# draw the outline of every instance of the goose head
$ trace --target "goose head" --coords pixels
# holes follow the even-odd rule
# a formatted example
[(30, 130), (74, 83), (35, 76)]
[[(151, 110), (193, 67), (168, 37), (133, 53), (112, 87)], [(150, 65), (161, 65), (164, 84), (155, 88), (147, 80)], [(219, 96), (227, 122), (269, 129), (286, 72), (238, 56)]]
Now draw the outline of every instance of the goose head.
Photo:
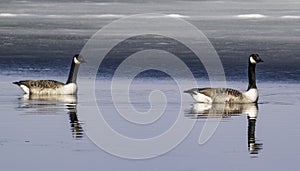
[(261, 62), (265, 62), (260, 58), (259, 54), (251, 54), (249, 57), (249, 62), (252, 64), (256, 64)]
[(77, 54), (75, 56), (74, 54), (73, 60), (75, 63), (76, 64), (86, 63), (86, 62), (82, 56), (83, 55)]

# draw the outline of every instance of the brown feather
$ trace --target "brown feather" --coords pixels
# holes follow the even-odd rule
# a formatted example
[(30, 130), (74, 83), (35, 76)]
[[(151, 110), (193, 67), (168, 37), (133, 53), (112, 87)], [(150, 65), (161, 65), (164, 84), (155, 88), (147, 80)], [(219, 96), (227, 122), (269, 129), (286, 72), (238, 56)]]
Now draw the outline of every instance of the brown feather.
[(24, 81), (19, 81), (20, 86), (21, 85), (24, 85), (28, 87), (29, 89), (32, 88), (42, 88), (40, 89), (49, 88), (53, 88), (53, 89), (61, 87), (65, 85), (64, 83), (58, 81), (52, 80), (22, 80)]
[(212, 96), (213, 91), (211, 90), (214, 88), (198, 88), (198, 92), (205, 95), (209, 97), (213, 97)]

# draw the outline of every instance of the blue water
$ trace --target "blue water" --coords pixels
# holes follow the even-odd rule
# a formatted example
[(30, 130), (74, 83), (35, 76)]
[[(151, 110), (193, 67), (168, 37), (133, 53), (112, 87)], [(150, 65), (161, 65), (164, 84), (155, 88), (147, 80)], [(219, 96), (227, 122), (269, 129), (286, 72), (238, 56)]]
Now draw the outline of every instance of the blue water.
[[(57, 2), (45, 0), (41, 2), (33, 1), (0, 1), (0, 107), (1, 111), (0, 118), (0, 170), (7, 170), (122, 170), (224, 170), (299, 170), (298, 161), (300, 154), (298, 146), (300, 142), (299, 129), (299, 89), (300, 61), (299, 12), (300, 2), (291, 0), (283, 2), (279, 1), (252, 2), (236, 1), (166, 1), (136, 2), (131, 1), (97, 2), (92, 1), (74, 3), (69, 1)], [(182, 111), (185, 119), (196, 121), (192, 130), (183, 142), (167, 153), (152, 159), (138, 160), (123, 159), (112, 155), (100, 149), (89, 139), (84, 129), (87, 125), (80, 117), (94, 113), (80, 113), (80, 107), (87, 106), (90, 99), (85, 99), (84, 94), (80, 94), (80, 90), (91, 88), (85, 84), (80, 87), (78, 96), (28, 99), (17, 86), (10, 84), (14, 81), (25, 79), (53, 79), (66, 82), (72, 56), (80, 51), (89, 38), (100, 28), (119, 18), (133, 14), (154, 12), (179, 15), (202, 31), (213, 45), (220, 57), (225, 73), (228, 87), (244, 91), (247, 87), (247, 57), (252, 53), (259, 53), (265, 62), (256, 66), (257, 82), (260, 95), (256, 117), (245, 114), (245, 110), (254, 106), (231, 106), (221, 114), (211, 116), (206, 112), (218, 113), (218, 106), (196, 106), (190, 96), (182, 93), (178, 87), (175, 80), (165, 73), (152, 70), (140, 73), (132, 83), (129, 89), (130, 104), (138, 111), (143, 112), (150, 110), (152, 104), (148, 101), (149, 95), (154, 89), (163, 92), (167, 100), (166, 108), (162, 115), (156, 122), (144, 125), (134, 124), (120, 116), (111, 99), (110, 80), (119, 63), (139, 45), (149, 43), (155, 48), (166, 48), (182, 56), (181, 60), (185, 61), (195, 77), (199, 86), (208, 87), (210, 83), (206, 71), (201, 62), (191, 58), (190, 54), (175, 42), (162, 38), (143, 38), (130, 41), (119, 47), (119, 51), (107, 59), (100, 67), (95, 84), (95, 98), (102, 111), (103, 116), (113, 129), (124, 135), (135, 138), (149, 138), (159, 134), (171, 127), (178, 115), (178, 111)], [(207, 118), (210, 123), (221, 116), (222, 120), (212, 137), (203, 145), (198, 144), (199, 137)], [(125, 83), (126, 77), (118, 79), (120, 85), (116, 91), (128, 91)], [(121, 101), (119, 105), (124, 110), (130, 111), (127, 104)], [(178, 80), (192, 81), (180, 76)], [(206, 108), (204, 112), (196, 109)], [(168, 42), (164, 45), (158, 43)]]

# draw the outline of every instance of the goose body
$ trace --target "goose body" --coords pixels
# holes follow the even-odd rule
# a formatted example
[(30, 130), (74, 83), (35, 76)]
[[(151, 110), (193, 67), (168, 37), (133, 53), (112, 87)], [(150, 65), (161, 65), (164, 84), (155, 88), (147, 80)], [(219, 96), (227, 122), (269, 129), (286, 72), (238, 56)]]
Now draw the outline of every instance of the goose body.
[(50, 80), (24, 80), (12, 83), (15, 84), (19, 86), (26, 94), (43, 95), (65, 95), (76, 94), (77, 92), (77, 86), (76, 82), (78, 69), (80, 64), (81, 63), (85, 62), (81, 55), (75, 55), (73, 58), (69, 75), (69, 77), (66, 83), (58, 82), (60, 81)]
[(229, 88), (195, 88), (184, 92), (189, 93), (190, 93), (193, 98), (196, 102), (205, 103), (253, 103), (257, 102), (258, 98), (258, 94), (257, 89), (251, 89), (245, 92), (241, 92), (237, 90)]
[(203, 103), (255, 103), (258, 101), (258, 97), (259, 97), (256, 85), (255, 70), (256, 63), (263, 62), (259, 56), (258, 54), (253, 54), (249, 56), (249, 60), (248, 73), (249, 83), (247, 91), (243, 92), (241, 92), (237, 90), (229, 88), (195, 88), (185, 91), (185, 93), (189, 93), (193, 98), (196, 102)]

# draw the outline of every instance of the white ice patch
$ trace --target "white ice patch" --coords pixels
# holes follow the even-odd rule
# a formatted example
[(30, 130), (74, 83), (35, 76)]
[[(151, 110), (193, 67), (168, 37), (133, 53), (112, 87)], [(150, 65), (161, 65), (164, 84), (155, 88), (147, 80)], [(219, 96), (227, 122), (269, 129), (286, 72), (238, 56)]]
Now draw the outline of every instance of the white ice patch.
[(0, 17), (25, 17), (32, 16), (32, 14), (21, 14), (7, 13), (0, 13)]
[(179, 18), (190, 18), (188, 16), (177, 14), (169, 14), (165, 16), (168, 16), (166, 17)]
[(148, 19), (155, 18), (189, 18), (189, 16), (182, 15), (178, 14), (166, 14), (168, 15), (158, 16), (141, 16), (144, 18), (150, 18)]
[(258, 14), (243, 14), (235, 16), (238, 18), (245, 19), (254, 19), (267, 18), (267, 16), (266, 15)]
[(81, 18), (119, 18), (126, 17), (126, 15), (114, 14), (103, 14), (101, 15), (82, 15)]
[(286, 19), (300, 19), (300, 16), (286, 15), (287, 16), (282, 16), (279, 18)]
[(92, 14), (86, 15), (70, 15), (72, 16), (68, 15), (59, 15), (53, 14), (55, 15), (46, 15), (43, 17), (50, 18), (85, 18), (83, 19), (87, 18), (91, 19), (92, 18), (119, 18), (126, 17), (126, 15), (112, 14), (106, 14), (96, 15)]

